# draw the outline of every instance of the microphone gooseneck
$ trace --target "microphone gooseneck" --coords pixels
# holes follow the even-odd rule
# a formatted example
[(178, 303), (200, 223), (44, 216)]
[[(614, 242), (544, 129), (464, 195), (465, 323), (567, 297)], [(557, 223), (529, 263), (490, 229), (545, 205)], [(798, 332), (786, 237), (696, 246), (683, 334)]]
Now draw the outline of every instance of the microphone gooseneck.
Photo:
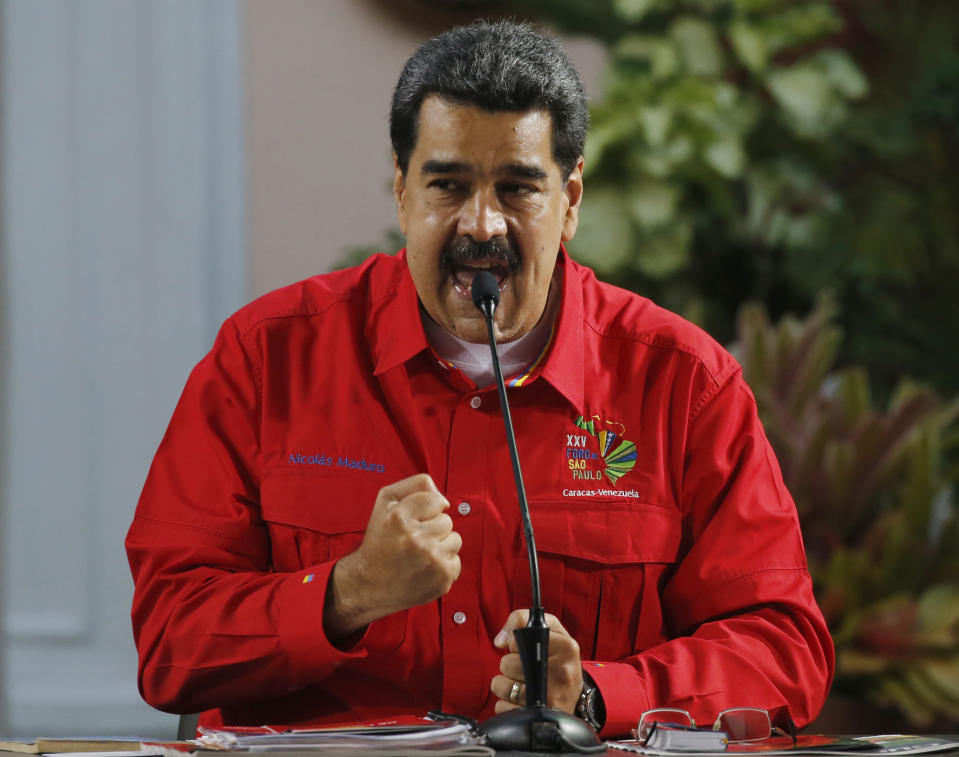
[[(486, 323), (494, 371), (505, 428), (527, 549), (531, 575), (532, 599), (528, 627), (547, 628), (544, 611), (541, 603), (539, 569), (534, 537), (507, 396), (494, 330), (493, 316), (500, 299), (498, 283), (495, 277), (487, 271), (482, 271), (473, 278), (471, 293), (474, 305), (483, 313)], [(539, 693), (535, 684), (531, 685), (527, 678), (527, 704), (545, 704), (545, 682), (542, 692), (542, 702), (533, 697)]]
[(479, 729), (486, 735), (488, 744), (498, 750), (595, 753), (607, 750), (596, 733), (583, 721), (568, 713), (547, 706), (549, 630), (541, 602), (539, 569), (534, 537), (501, 365), (498, 354), (493, 318), (500, 299), (498, 281), (489, 271), (481, 271), (475, 275), (471, 285), (473, 303), (484, 316), (519, 504), (530, 568), (532, 595), (529, 620), (525, 627), (513, 630), (520, 656), (526, 685), (526, 707), (514, 709), (492, 717), (481, 724)]

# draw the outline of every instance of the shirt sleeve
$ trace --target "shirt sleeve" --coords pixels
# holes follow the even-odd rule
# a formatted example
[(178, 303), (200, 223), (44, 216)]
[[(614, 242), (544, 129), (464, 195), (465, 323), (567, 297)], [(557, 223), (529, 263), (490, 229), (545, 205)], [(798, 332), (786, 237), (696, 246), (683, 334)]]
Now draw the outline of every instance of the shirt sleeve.
[(637, 725), (638, 714), (653, 707), (674, 707), (689, 711), (699, 725), (711, 726), (720, 711), (731, 706), (761, 707), (775, 716), (787, 711), (799, 727), (809, 723), (819, 712), (831, 682), (834, 666), (833, 643), (812, 592), (796, 509), (782, 481), (780, 469), (758, 419), (754, 398), (738, 371), (692, 413), (685, 441), (682, 488), (683, 548), (681, 560), (660, 592), (664, 614), (675, 638), (620, 661), (588, 661), (583, 664), (602, 692), (607, 714), (603, 735), (624, 735)]
[(131, 620), (139, 657), (138, 681), (143, 698), (154, 707), (171, 712), (195, 712), (249, 700), (253, 691), (260, 698), (288, 693), (327, 676), (338, 665), (364, 655), (365, 635), (347, 653), (334, 647), (323, 633), (322, 615), (326, 589), (333, 561), (292, 573), (273, 572), (269, 535), (259, 509), (260, 404), (257, 369), (233, 322), (226, 322), (209, 354), (193, 370), (155, 457), (125, 543), (135, 586)]

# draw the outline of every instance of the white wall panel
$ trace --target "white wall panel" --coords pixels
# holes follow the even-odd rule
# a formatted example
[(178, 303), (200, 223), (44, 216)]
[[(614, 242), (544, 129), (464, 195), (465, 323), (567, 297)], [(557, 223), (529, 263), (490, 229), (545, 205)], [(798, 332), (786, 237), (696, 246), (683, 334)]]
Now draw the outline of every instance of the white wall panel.
[(121, 544), (150, 461), (189, 369), (211, 345), (218, 324), (245, 299), (243, 116), (240, 8), (234, 0), (2, 0), (3, 144), (0, 244), (6, 293), (0, 325), (6, 329), (4, 438), (6, 475), (3, 481), (6, 693), (11, 731), (22, 734), (107, 733), (171, 736), (176, 724), (138, 701), (129, 614), (132, 585)]

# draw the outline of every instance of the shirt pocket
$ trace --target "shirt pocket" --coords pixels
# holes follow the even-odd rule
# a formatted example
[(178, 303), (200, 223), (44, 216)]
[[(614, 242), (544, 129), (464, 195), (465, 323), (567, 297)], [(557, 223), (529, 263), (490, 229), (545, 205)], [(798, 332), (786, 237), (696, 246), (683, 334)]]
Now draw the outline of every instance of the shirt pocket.
[(261, 486), (261, 513), (270, 533), (274, 570), (286, 572), (300, 570), (316, 564), (338, 559), (355, 550), (361, 542), (380, 487), (377, 482), (358, 481), (354, 477), (283, 471), (272, 472), (265, 476)]
[[(281, 471), (268, 473), (261, 486), (261, 511), (270, 533), (274, 571), (296, 571), (321, 563), (338, 559), (352, 552), (361, 544), (372, 509), (381, 486), (378, 481), (362, 480), (348, 474), (339, 476), (312, 472), (306, 473)], [(367, 659), (354, 664), (360, 672), (368, 665), (374, 667), (382, 663), (380, 655), (392, 652), (402, 644), (406, 635), (408, 611), (404, 610), (381, 618), (371, 623), (363, 641), (363, 648), (368, 654)]]
[[(541, 592), (545, 609), (559, 617), (564, 626), (579, 643), (583, 659), (617, 660), (651, 646), (666, 638), (660, 599), (661, 586), (679, 557), (682, 525), (679, 512), (667, 507), (642, 504), (628, 505), (578, 500), (574, 503), (538, 501), (530, 503), (541, 573)], [(517, 564), (514, 586), (514, 607), (528, 607), (530, 603), (530, 579), (527, 561), (521, 560)]]

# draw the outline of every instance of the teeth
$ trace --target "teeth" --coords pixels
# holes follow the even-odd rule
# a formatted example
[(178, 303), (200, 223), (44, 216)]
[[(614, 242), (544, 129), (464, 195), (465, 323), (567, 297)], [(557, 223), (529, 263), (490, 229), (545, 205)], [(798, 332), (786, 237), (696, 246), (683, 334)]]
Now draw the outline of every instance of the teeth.
[(453, 289), (462, 297), (469, 297), (472, 289), (472, 283), (476, 275), (482, 272), (487, 272), (492, 274), (496, 277), (500, 291), (504, 290), (509, 280), (511, 273), (508, 266), (497, 260), (471, 262), (467, 265), (452, 265), (448, 280)]
[[(454, 289), (462, 296), (466, 296), (470, 295), (472, 287), (472, 278), (469, 284), (462, 283), (456, 279), (455, 275), (451, 275), (449, 278), (449, 282)], [(498, 281), (498, 288), (501, 293), (509, 286), (510, 280), (508, 276)]]

